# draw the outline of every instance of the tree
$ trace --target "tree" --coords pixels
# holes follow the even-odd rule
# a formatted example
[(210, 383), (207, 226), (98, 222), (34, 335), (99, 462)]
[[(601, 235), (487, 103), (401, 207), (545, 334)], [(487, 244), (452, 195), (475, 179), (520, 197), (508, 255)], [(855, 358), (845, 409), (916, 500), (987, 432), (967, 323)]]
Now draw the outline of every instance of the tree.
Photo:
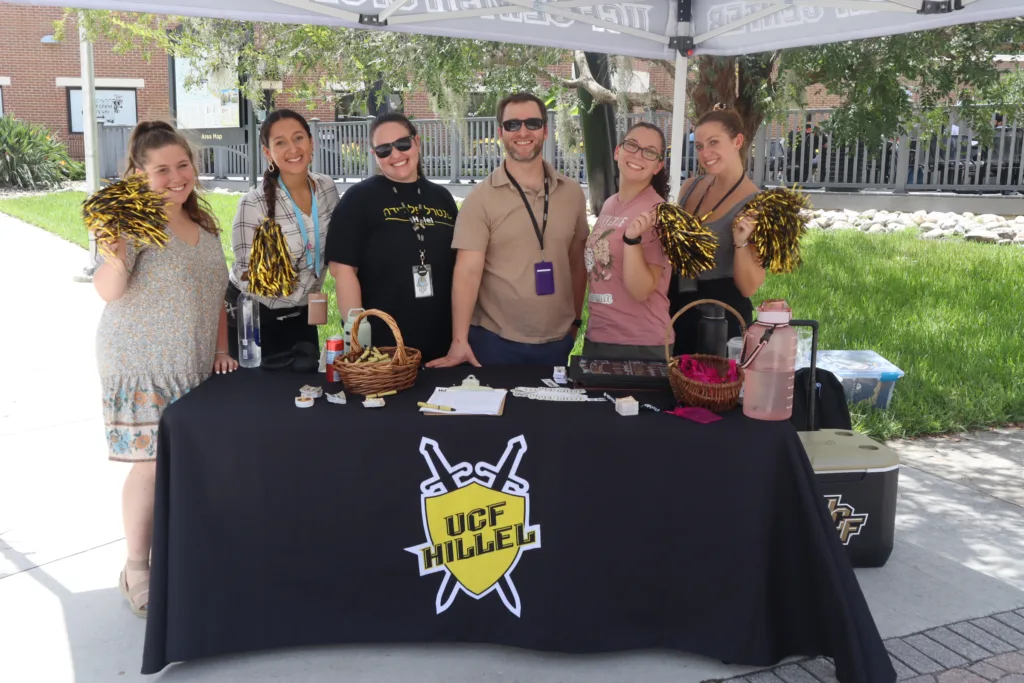
[[(251, 75), (241, 89), (248, 98), (259, 101), (259, 82), (291, 75), (297, 84), (295, 94), (312, 102), (332, 96), (327, 83), (341, 81), (361, 87), (363, 98), (374, 82), (387, 91), (407, 92), (413, 83), (422, 83), (435, 100), (435, 109), (452, 117), (463, 114), (469, 94), (482, 88), (495, 95), (525, 88), (578, 106), (578, 90), (593, 104), (610, 104), (619, 108), (671, 110), (672, 102), (658, 92), (626, 92), (613, 85), (629, 79), (595, 79), (585, 53), (505, 43), (306, 25), (257, 24), (216, 19), (168, 17), (85, 11), (87, 33), (111, 38), (118, 50), (159, 48), (192, 59), (198, 81), (225, 70)], [(690, 117), (698, 117), (720, 102), (735, 107), (742, 117), (749, 140), (761, 124), (792, 107), (803, 107), (807, 87), (818, 83), (843, 102), (831, 115), (827, 125), (842, 139), (882, 140), (921, 126), (926, 131), (938, 131), (951, 103), (961, 105), (960, 118), (983, 136), (990, 127), (992, 108), (1024, 105), (1024, 78), (1000, 73), (992, 57), (1014, 51), (1024, 43), (1024, 18), (731, 58), (698, 57), (690, 68)], [(628, 72), (632, 61), (612, 58), (613, 69)], [(673, 76), (672, 63), (659, 62)]]

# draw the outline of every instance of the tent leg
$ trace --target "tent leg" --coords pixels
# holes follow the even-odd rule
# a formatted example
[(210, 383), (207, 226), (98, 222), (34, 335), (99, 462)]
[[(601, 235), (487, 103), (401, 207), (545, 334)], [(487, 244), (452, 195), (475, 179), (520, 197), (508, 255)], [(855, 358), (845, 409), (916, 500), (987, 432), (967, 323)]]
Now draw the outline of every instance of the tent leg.
[(682, 54), (677, 53), (675, 61), (675, 86), (671, 135), (670, 184), (671, 195), (669, 199), (673, 201), (678, 198), (681, 185), (682, 162), (687, 151), (688, 135), (686, 128), (686, 117), (688, 57)]

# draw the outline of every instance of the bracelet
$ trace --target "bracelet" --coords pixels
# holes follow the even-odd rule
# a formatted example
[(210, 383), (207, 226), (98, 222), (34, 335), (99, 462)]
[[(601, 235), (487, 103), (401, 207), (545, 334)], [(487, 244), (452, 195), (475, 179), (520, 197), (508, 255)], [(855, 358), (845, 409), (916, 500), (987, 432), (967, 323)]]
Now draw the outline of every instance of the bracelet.
[(230, 356), (229, 352), (225, 351), (221, 351), (217, 350), (219, 351), (215, 351), (215, 356), (218, 355), (226, 355)]
[(625, 231), (623, 234), (623, 242), (628, 245), (640, 245), (642, 241), (642, 235), (635, 238), (631, 238), (627, 237)]
[(735, 246), (736, 250), (741, 249), (748, 247), (750, 243), (748, 240), (743, 243)]

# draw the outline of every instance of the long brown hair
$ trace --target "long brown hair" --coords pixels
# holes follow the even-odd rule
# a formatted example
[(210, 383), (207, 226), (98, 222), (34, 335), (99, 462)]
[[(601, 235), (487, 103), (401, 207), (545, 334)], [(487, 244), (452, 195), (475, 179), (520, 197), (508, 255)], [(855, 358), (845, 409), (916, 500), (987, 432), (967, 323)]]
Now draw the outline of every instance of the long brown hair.
[(171, 145), (177, 145), (184, 149), (194, 171), (195, 177), (193, 190), (181, 206), (192, 221), (211, 234), (216, 235), (220, 232), (212, 209), (204, 198), (200, 197), (201, 187), (193, 151), (188, 141), (168, 123), (161, 121), (145, 121), (136, 125), (129, 140), (126, 175), (136, 172), (142, 173), (149, 151)]
[[(669, 196), (668, 165), (663, 163), (663, 168), (653, 176), (650, 183), (657, 194), (667, 201)], [(623, 140), (633, 131), (639, 128), (643, 128), (653, 131), (658, 135), (661, 142), (661, 151), (664, 157), (666, 149), (666, 141), (664, 133), (658, 126), (648, 122), (641, 121), (635, 124), (626, 131)]]
[[(261, 125), (259, 137), (263, 148), (269, 150), (270, 133), (274, 124), (281, 120), (292, 119), (299, 122), (312, 142), (311, 130), (305, 118), (296, 111), (289, 109), (277, 109), (269, 114)], [(275, 218), (277, 189), (280, 170), (271, 162), (263, 175), (262, 184), (267, 209), (265, 217), (272, 220)]]

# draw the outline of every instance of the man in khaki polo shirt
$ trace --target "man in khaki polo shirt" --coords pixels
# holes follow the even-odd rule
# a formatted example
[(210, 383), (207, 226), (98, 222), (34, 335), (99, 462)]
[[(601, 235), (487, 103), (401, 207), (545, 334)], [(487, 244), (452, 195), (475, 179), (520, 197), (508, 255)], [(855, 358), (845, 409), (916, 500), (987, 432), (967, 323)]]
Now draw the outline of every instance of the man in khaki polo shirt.
[(587, 284), (583, 252), (589, 230), (586, 215), (586, 199), (579, 184), (556, 171), (542, 157), (543, 142), (548, 135), (546, 106), (532, 94), (520, 93), (506, 97), (498, 105), (497, 120), (506, 154), (505, 162), (471, 192), (459, 210), (452, 247), (458, 250), (453, 283), (453, 342), (447, 356), (427, 364), (432, 367), (449, 367), (468, 362), (473, 365), (565, 365), (575, 340)]

